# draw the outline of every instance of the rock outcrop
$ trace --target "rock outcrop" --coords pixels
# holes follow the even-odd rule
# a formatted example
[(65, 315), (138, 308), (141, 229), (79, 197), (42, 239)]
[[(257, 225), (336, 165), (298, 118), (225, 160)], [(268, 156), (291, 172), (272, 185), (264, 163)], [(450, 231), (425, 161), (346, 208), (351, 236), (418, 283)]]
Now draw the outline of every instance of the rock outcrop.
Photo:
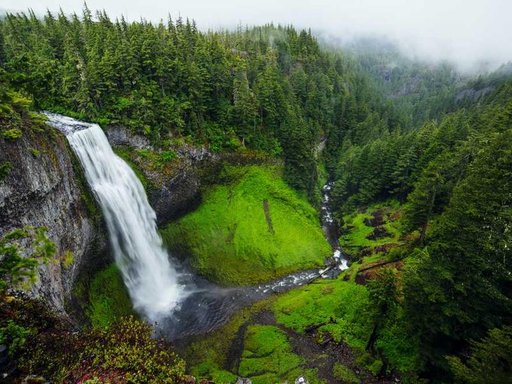
[(129, 148), (130, 152), (129, 160), (140, 170), (148, 182), (147, 191), (149, 202), (157, 214), (158, 225), (164, 225), (195, 208), (200, 202), (200, 190), (205, 181), (206, 173), (209, 177), (216, 172), (214, 170), (219, 164), (220, 157), (203, 148), (198, 148), (185, 145), (173, 149), (177, 157), (165, 166), (158, 168), (153, 167), (144, 157), (138, 154), (137, 150), (149, 150), (158, 153), (145, 137), (131, 133), (126, 128), (118, 126), (111, 126), (106, 129), (107, 138), (114, 148), (119, 147)]
[(90, 268), (93, 260), (102, 258), (106, 255), (107, 242), (100, 213), (93, 198), (89, 192), (79, 163), (72, 152), (65, 137), (55, 129), (49, 127), (44, 130), (40, 128), (36, 130), (26, 127), (21, 137), (14, 140), (0, 139), (0, 163), (10, 163), (10, 170), (0, 183), (0, 236), (14, 228), (28, 225), (36, 227), (43, 226), (47, 228), (48, 237), (56, 244), (57, 252), (55, 258), (48, 263), (39, 267), (39, 279), (32, 288), (31, 295), (41, 297), (54, 309), (61, 313), (66, 313), (66, 305), (71, 297), (73, 285), (78, 275), (84, 267)]

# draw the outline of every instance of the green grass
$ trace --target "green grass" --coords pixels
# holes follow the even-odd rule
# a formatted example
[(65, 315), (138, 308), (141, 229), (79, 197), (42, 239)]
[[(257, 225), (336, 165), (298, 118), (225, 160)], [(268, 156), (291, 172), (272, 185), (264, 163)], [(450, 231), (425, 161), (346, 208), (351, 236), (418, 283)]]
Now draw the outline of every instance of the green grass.
[[(226, 166), (220, 178), (222, 185), (215, 186), (204, 194), (202, 204), (198, 209), (166, 227), (162, 232), (165, 243), (173, 250), (186, 255), (190, 255), (192, 265), (198, 272), (212, 280), (225, 285), (249, 285), (268, 280), (298, 270), (322, 265), (324, 258), (330, 254), (330, 249), (319, 224), (318, 214), (314, 208), (282, 181), (280, 168), (269, 166), (254, 166), (238, 167)], [(268, 209), (266, 215), (265, 204)]]
[(90, 320), (93, 327), (106, 327), (122, 317), (134, 314), (131, 301), (121, 276), (120, 272), (115, 264), (111, 264), (106, 268), (96, 274), (90, 283), (89, 292), (89, 306), (86, 313)]
[(328, 332), (338, 342), (343, 341), (353, 348), (364, 349), (371, 332), (371, 325), (365, 317), (366, 309), (369, 304), (368, 292), (366, 287), (338, 279), (339, 280), (321, 280), (315, 283), (289, 292), (279, 297), (275, 302), (273, 306), (274, 313), (278, 322), (300, 333), (304, 333), (307, 328), (313, 326), (319, 326), (319, 330)]

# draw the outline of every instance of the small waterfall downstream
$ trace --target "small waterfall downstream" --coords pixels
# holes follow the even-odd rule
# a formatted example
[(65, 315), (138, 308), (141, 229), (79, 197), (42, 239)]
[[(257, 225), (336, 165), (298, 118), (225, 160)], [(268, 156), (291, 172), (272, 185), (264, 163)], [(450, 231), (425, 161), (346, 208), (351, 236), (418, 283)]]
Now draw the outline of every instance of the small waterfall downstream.
[(333, 216), (330, 203), (330, 194), (333, 187), (333, 182), (329, 182), (322, 187), (322, 197), (321, 216), (322, 226), (326, 237), (333, 249), (333, 253), (332, 257), (335, 263), (338, 267), (337, 270), (342, 271), (348, 268), (348, 262), (346, 258), (343, 254), (339, 242), (340, 230), (339, 225)]
[(149, 321), (156, 321), (170, 313), (186, 295), (184, 288), (178, 283), (179, 275), (170, 262), (156, 226), (156, 214), (149, 204), (143, 186), (129, 166), (114, 153), (102, 129), (96, 124), (84, 123), (67, 117), (47, 113), (49, 123), (65, 133), (70, 144), (83, 166), (87, 180), (101, 207), (105, 218), (115, 259), (130, 295), (135, 309), (147, 317)]

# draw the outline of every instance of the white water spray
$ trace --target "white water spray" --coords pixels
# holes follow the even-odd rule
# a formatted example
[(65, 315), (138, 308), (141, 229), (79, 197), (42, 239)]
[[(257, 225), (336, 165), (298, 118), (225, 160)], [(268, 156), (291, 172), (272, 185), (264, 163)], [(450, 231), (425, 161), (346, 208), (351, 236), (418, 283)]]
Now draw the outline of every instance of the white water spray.
[(143, 314), (151, 321), (157, 321), (164, 315), (169, 313), (186, 295), (183, 289), (178, 283), (178, 274), (169, 261), (168, 254), (162, 245), (162, 241), (157, 231), (156, 214), (149, 204), (143, 186), (129, 166), (114, 153), (103, 131), (98, 125), (85, 123), (63, 116), (52, 114), (47, 114), (50, 124), (65, 133), (73, 149), (79, 158), (84, 169), (87, 180), (102, 209), (107, 226), (116, 262), (121, 272), (135, 309)]

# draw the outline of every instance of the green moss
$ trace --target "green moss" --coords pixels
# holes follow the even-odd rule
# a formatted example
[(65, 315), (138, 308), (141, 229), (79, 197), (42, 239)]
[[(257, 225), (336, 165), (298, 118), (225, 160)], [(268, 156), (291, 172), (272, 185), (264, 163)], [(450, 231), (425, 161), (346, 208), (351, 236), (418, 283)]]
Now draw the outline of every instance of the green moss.
[(267, 166), (248, 166), (246, 167), (225, 167), (220, 179), (225, 184), (213, 187), (204, 194), (203, 202), (198, 209), (165, 228), (162, 233), (165, 242), (172, 250), (191, 255), (191, 262), (194, 268), (210, 279), (226, 285), (233, 284), (248, 285), (267, 280), (298, 270), (321, 265), (325, 257), (329, 255), (330, 248), (321, 230), (316, 210), (282, 181), (279, 168)]
[(12, 170), (12, 163), (8, 161), (4, 161), (0, 162), (0, 181), (2, 181), (9, 175)]
[(89, 292), (89, 307), (86, 313), (94, 327), (105, 327), (124, 316), (133, 315), (132, 305), (123, 281), (120, 272), (115, 264), (112, 264), (96, 274), (90, 283)]
[(238, 376), (228, 371), (220, 369), (217, 365), (210, 363), (212, 362), (207, 361), (198, 365), (194, 367), (192, 372), (194, 376), (200, 379), (209, 379), (216, 383), (235, 383), (238, 377)]
[(339, 363), (335, 363), (333, 367), (333, 376), (338, 380), (341, 382), (348, 384), (356, 384), (360, 383), (360, 381), (356, 374), (351, 370), (347, 367)]
[(244, 308), (236, 313), (228, 323), (219, 329), (212, 332), (207, 335), (199, 337), (195, 340), (191, 341), (182, 355), (189, 364), (191, 374), (201, 379), (210, 379), (220, 372), (225, 371), (220, 367), (225, 367), (227, 363), (227, 357), (233, 343), (238, 336), (240, 328), (251, 318), (253, 314), (265, 308), (271, 304), (275, 297), (271, 297), (261, 301), (249, 307)]
[(248, 326), (244, 341), (244, 349), (240, 363), (239, 372), (241, 376), (250, 378), (254, 384), (278, 383), (288, 380), (292, 382), (302, 373), (301, 366), (304, 362), (302, 358), (292, 352), (285, 333), (274, 326), (262, 325)]
[[(401, 219), (401, 210), (399, 204), (394, 201), (390, 201), (383, 204), (376, 204), (372, 205), (365, 210), (349, 215), (343, 217), (344, 226), (343, 227), (343, 234), (340, 239), (340, 245), (348, 252), (357, 256), (358, 252), (363, 248), (369, 248), (373, 250), (376, 247), (388, 244), (397, 244), (403, 232)], [(364, 222), (372, 219), (377, 212), (381, 214), (383, 219), (382, 227), (388, 234), (388, 236), (372, 239), (367, 238), (371, 235), (375, 228)]]
[(279, 297), (275, 302), (273, 306), (274, 313), (278, 322), (302, 334), (308, 327), (315, 326), (321, 331), (328, 332), (338, 342), (343, 341), (352, 347), (364, 349), (371, 332), (371, 324), (366, 316), (366, 309), (369, 304), (368, 293), (366, 287), (339, 280), (330, 281), (322, 280), (315, 283), (289, 292)]

